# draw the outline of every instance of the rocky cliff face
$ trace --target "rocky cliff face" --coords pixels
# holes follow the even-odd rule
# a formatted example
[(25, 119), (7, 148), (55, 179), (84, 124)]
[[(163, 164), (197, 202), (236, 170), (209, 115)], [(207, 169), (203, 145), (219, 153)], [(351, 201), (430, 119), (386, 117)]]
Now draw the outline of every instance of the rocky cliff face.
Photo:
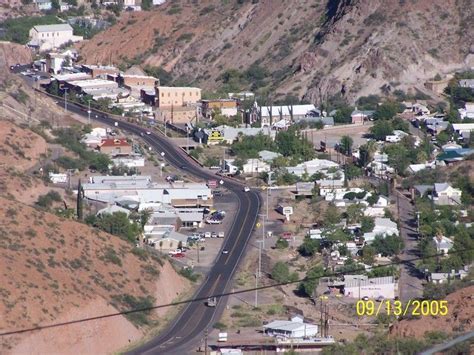
[[(207, 0), (197, 2), (173, 1), (153, 11), (125, 15), (115, 26), (80, 47), (84, 57), (88, 62), (117, 63), (125, 61), (147, 65), (162, 66), (182, 82), (190, 82), (208, 89), (214, 89), (222, 84), (218, 79), (228, 68), (243, 72), (253, 64), (268, 70), (262, 92), (270, 94), (274, 100), (289, 94), (315, 102), (340, 93), (350, 102), (363, 95), (401, 89), (406, 90), (423, 89), (423, 82), (435, 75), (473, 66), (474, 27), (470, 21), (473, 15), (472, 0), (295, 0), (290, 3), (270, 0), (250, 1), (227, 1)], [(242, 89), (249, 83), (242, 82)]]

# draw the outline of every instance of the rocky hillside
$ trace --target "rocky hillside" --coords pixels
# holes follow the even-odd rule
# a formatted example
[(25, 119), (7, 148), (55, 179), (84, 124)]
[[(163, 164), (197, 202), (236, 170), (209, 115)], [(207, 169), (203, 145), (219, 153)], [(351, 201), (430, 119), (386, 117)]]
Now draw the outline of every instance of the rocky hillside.
[(474, 27), (469, 24), (474, 12), (471, 0), (294, 0), (289, 7), (288, 2), (268, 0), (253, 1), (247, 0), (215, 0), (193, 1), (178, 0), (170, 1), (151, 12), (125, 14), (116, 25), (80, 46), (84, 61), (92, 63), (122, 63), (161, 66), (172, 73), (173, 78), (182, 83), (196, 83), (207, 89), (214, 89), (226, 82), (231, 89), (259, 87), (262, 94), (270, 93), (273, 100), (289, 94), (315, 102), (341, 92), (350, 102), (359, 96), (398, 89), (423, 88), (422, 82), (434, 76), (474, 65)]
[[(0, 120), (0, 168), (0, 299), (0, 333), (114, 313), (118, 310), (142, 307), (156, 303), (169, 303), (188, 287), (188, 282), (178, 275), (168, 263), (114, 236), (95, 230), (84, 224), (57, 216), (44, 210), (31, 207), (40, 195), (54, 192), (64, 201), (68, 200), (64, 190), (48, 186), (44, 181), (28, 173), (45, 154), (47, 144), (43, 138), (27, 129), (16, 126), (12, 123)], [(3, 337), (0, 347), (0, 353), (110, 353), (141, 338), (148, 326), (155, 324), (163, 314), (164, 309), (157, 313), (132, 315), (126, 318), (122, 316)], [(59, 207), (63, 207), (63, 202), (54, 202)]]

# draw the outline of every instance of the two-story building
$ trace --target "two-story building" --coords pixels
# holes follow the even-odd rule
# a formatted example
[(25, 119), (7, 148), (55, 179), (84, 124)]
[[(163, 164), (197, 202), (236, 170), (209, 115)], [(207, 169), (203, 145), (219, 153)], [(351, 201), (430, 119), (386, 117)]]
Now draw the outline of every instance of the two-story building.
[(40, 51), (50, 50), (61, 46), (69, 42), (78, 42), (83, 40), (83, 36), (77, 36), (73, 35), (73, 28), (68, 24), (55, 24), (53, 25), (38, 25), (33, 27), (29, 32), (30, 41), (28, 42), (28, 46), (32, 47)]

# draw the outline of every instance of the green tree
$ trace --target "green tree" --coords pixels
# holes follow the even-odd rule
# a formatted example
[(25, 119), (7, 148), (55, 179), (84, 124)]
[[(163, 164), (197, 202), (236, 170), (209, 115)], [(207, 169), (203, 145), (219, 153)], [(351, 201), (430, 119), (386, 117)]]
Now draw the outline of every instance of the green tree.
[(394, 235), (389, 235), (384, 237), (379, 235), (378, 234), (372, 244), (376, 251), (384, 256), (391, 256), (399, 254), (402, 249), (404, 244), (402, 238), (398, 236)]
[(400, 130), (408, 133), (409, 131), (409, 123), (405, 120), (399, 117), (395, 117), (392, 121), (392, 126), (394, 130)]
[(53, 95), (58, 96), (59, 96), (59, 85), (57, 81), (58, 80), (53, 80), (47, 88), (47, 92)]
[(339, 108), (338, 108), (336, 112), (333, 116), (335, 124), (336, 123), (340, 123), (347, 124), (352, 122), (352, 118), (351, 115), (354, 109), (353, 107), (346, 105), (343, 106)]
[(410, 163), (410, 155), (412, 151), (408, 150), (403, 144), (393, 144), (391, 145), (385, 146), (384, 151), (388, 156), (388, 162), (391, 167), (395, 168), (396, 173), (403, 173), (407, 168)]
[(362, 249), (362, 261), (366, 264), (371, 265), (373, 264), (375, 259), (376, 251), (374, 247), (370, 245), (365, 245)]
[(373, 231), (375, 224), (374, 218), (369, 216), (363, 216), (361, 219), (361, 232), (363, 233), (367, 233)]
[(122, 212), (116, 212), (112, 214), (103, 214), (98, 217), (93, 216), (89, 216), (86, 220), (87, 223), (108, 233), (116, 235), (127, 241), (134, 242), (141, 232), (140, 227), (138, 224), (130, 221), (126, 213)]
[(279, 283), (283, 283), (288, 282), (290, 277), (290, 273), (288, 265), (284, 262), (277, 262), (273, 267), (271, 273), (271, 278)]
[(77, 198), (76, 202), (77, 206), (76, 211), (77, 209), (77, 216), (78, 220), (82, 220), (83, 218), (83, 205), (84, 191), (81, 184), (81, 180), (79, 178), (78, 185), (77, 194)]
[(287, 240), (280, 238), (276, 241), (275, 247), (277, 248), (275, 249), (285, 249), (289, 247), (289, 244)]
[(352, 204), (346, 208), (346, 216), (347, 222), (348, 224), (352, 224), (360, 222), (363, 216), (364, 216), (363, 209), (362, 205), (358, 203), (356, 204)]
[(343, 154), (348, 155), (350, 155), (352, 151), (353, 141), (353, 139), (349, 136), (345, 135), (341, 137), (340, 144), (340, 148)]
[(396, 102), (388, 101), (378, 106), (375, 111), (373, 118), (376, 120), (388, 120), (393, 118), (397, 113), (402, 112), (404, 108), (401, 104)]
[(363, 170), (353, 164), (350, 164), (345, 167), (345, 175), (348, 180), (351, 180), (359, 177), (363, 175)]
[(290, 127), (287, 131), (282, 131), (277, 134), (275, 140), (278, 150), (283, 156), (287, 157), (291, 157), (297, 160), (309, 160), (314, 158), (315, 154), (313, 145), (304, 137), (294, 127)]
[(308, 256), (312, 256), (319, 250), (320, 244), (319, 240), (313, 239), (309, 237), (305, 237), (303, 243), (298, 247), (298, 251), (301, 255), (306, 257)]
[(142, 10), (147, 11), (149, 11), (153, 5), (153, 4), (152, 0), (142, 0), (141, 5)]
[(325, 274), (324, 269), (320, 266), (315, 266), (308, 271), (304, 280), (300, 283), (298, 288), (300, 292), (304, 294), (309, 297), (312, 297), (314, 293), (316, 287), (319, 281), (319, 278), (323, 276)]
[(385, 139), (387, 135), (391, 135), (393, 132), (393, 127), (391, 123), (386, 121), (378, 121), (374, 123), (374, 125), (370, 128), (370, 132), (374, 138), (374, 139), (379, 140), (385, 140)]
[(326, 227), (332, 226), (340, 222), (341, 220), (341, 216), (337, 207), (332, 203), (327, 207), (327, 208), (324, 214), (324, 218), (323, 223)]

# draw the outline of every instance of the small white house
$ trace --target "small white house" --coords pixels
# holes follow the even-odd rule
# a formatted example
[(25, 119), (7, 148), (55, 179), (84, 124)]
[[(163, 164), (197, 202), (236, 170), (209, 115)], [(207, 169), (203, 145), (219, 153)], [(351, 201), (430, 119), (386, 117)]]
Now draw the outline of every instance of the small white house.
[(242, 165), (242, 172), (245, 174), (268, 172), (270, 171), (270, 165), (262, 160), (258, 159), (248, 159), (246, 163)]
[(434, 183), (434, 195), (433, 199), (436, 205), (456, 205), (460, 204), (461, 200), (462, 190), (454, 188), (447, 183)]
[(263, 326), (264, 333), (271, 336), (276, 337), (290, 338), (294, 339), (301, 338), (313, 337), (317, 335), (318, 331), (318, 326), (313, 324), (305, 323), (303, 316), (295, 316), (288, 320), (279, 320), (273, 321)]
[(342, 180), (318, 180), (317, 183), (319, 188), (320, 194), (320, 196), (326, 196), (330, 194), (335, 196), (337, 194), (345, 192), (344, 183)]
[(376, 236), (379, 235), (385, 237), (389, 235), (399, 235), (399, 232), (397, 224), (388, 218), (382, 218), (378, 217), (373, 220), (375, 225), (372, 232), (365, 233), (363, 236), (366, 243), (370, 243), (374, 241)]
[(439, 235), (432, 238), (436, 249), (437, 254), (442, 254), (447, 255), (449, 251), (453, 246), (455, 242), (451, 239), (444, 236)]

